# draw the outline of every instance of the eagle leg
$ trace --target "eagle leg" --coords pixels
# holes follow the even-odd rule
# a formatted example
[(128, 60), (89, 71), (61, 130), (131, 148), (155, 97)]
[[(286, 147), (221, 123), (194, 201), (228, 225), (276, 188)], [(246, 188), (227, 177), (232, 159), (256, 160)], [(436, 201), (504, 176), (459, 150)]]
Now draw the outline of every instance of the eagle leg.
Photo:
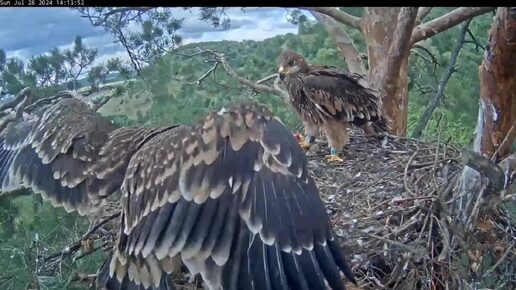
[(337, 152), (341, 151), (343, 147), (347, 144), (349, 140), (349, 136), (347, 132), (348, 128), (348, 123), (340, 121), (335, 120), (331, 120), (324, 123), (323, 128), (327, 138), (330, 149), (330, 155), (326, 155), (325, 158), (327, 162), (343, 162), (343, 158), (341, 158)]
[(332, 147), (330, 149), (331, 154), (325, 156), (326, 161), (331, 163), (334, 162), (342, 162), (345, 160), (339, 156), (337, 152), (336, 148)]

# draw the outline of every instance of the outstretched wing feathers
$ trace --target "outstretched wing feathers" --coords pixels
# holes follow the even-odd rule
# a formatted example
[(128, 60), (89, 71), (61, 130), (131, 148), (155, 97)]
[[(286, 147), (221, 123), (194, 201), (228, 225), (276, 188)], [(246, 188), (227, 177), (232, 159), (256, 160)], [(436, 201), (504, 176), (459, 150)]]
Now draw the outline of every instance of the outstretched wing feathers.
[[(318, 196), (316, 187), (307, 170), (303, 153), (287, 129), (264, 107), (254, 104), (243, 104), (210, 115), (196, 126), (179, 128), (158, 134), (144, 144), (131, 159), (122, 188), (123, 194), (123, 232), (112, 265), (109, 276), (114, 278), (116, 271), (132, 270), (131, 276), (139, 284), (158, 286), (161, 276), (157, 269), (150, 275), (136, 264), (139, 258), (147, 261), (171, 258), (179, 255), (192, 274), (201, 273), (205, 282), (214, 289), (220, 286), (226, 289), (295, 289), (324, 289), (327, 280), (338, 289), (343, 289), (336, 282), (339, 278), (337, 253), (330, 251), (328, 244), (332, 243), (326, 211)], [(339, 268), (352, 279), (347, 268)]]
[(343, 118), (347, 121), (352, 122), (356, 119), (373, 120), (378, 119), (378, 109), (377, 98), (372, 91), (362, 86), (359, 82), (359, 77), (335, 70), (329, 69), (317, 70), (310, 71), (307, 75), (303, 86), (303, 90), (307, 96), (315, 102), (326, 113), (338, 118)]
[(345, 289), (340, 280), (341, 272), (353, 281), (353, 277), (331, 233), (328, 217), (307, 169), (305, 157), (290, 132), (264, 107), (254, 103), (241, 104), (212, 113), (195, 126), (176, 126), (157, 128), (117, 128), (74, 97), (53, 101), (44, 109), (38, 109), (29, 117), (14, 121), (0, 132), (0, 190), (28, 187), (41, 194), (56, 206), (64, 206), (68, 211), (77, 210), (82, 214), (87, 213), (104, 199), (120, 189), (122, 193), (122, 221), (118, 243), (112, 258), (104, 264), (99, 274), (98, 282), (109, 289), (173, 289), (169, 274), (179, 269), (180, 261), (186, 265), (192, 274), (201, 274), (209, 289), (325, 289), (329, 285), (335, 289)]
[(152, 128), (118, 128), (106, 119), (91, 110), (80, 100), (67, 97), (53, 101), (44, 107), (37, 110), (27, 118), (11, 122), (0, 134), (0, 158), (2, 162), (0, 168), (0, 191), (6, 191), (26, 187), (31, 188), (36, 192), (42, 194), (43, 198), (51, 201), (54, 206), (63, 206), (68, 211), (76, 210), (81, 214), (86, 214), (93, 210), (104, 199), (120, 189), (127, 165), (132, 155), (146, 141), (158, 133), (174, 127)]
[(96, 159), (97, 151), (107, 138), (109, 132), (115, 128), (112, 124), (93, 112), (80, 101), (72, 98), (64, 98), (31, 116), (11, 123), (2, 132), (4, 143), (0, 149), (5, 155), (9, 155), (9, 160), (3, 164), (3, 168), (0, 179), (3, 191), (26, 187), (30, 188), (52, 202), (54, 206), (64, 206), (67, 211), (77, 210), (82, 214), (89, 212), (92, 204), (97, 202), (97, 195), (95, 191), (90, 191), (88, 185), (95, 183), (94, 177), (89, 175), (88, 168), (89, 164)]

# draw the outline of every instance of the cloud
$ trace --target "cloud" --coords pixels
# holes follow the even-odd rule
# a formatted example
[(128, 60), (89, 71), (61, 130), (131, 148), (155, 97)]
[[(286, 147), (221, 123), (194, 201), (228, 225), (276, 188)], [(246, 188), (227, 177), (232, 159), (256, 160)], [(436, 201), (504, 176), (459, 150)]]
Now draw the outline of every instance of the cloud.
[(198, 29), (195, 35), (191, 35), (187, 33), (181, 34), (184, 44), (207, 41), (230, 40), (234, 41), (249, 40), (261, 40), (282, 34), (293, 33), (297, 33), (297, 26), (288, 22), (286, 18), (286, 10), (281, 8), (259, 8), (247, 7), (242, 10), (241, 8), (228, 8), (227, 13), (231, 21), (231, 28), (227, 30), (214, 30), (212, 26), (206, 23), (202, 27), (206, 30)]
[(124, 51), (115, 51), (117, 52), (108, 53), (101, 55), (98, 58), (97, 57), (93, 63), (93, 65), (97, 65), (102, 63), (106, 63), (109, 59), (118, 57), (119, 58), (123, 61), (129, 62), (130, 60), (126, 52)]
[[(113, 37), (101, 28), (92, 26), (87, 19), (80, 17), (79, 13), (68, 8), (2, 8), (0, 12), (0, 48), (5, 49), (9, 57), (13, 56), (26, 60), (32, 56), (46, 52), (55, 47), (62, 49), (72, 48), (75, 35), (82, 35), (84, 43), (88, 46), (97, 48), (99, 52), (99, 59), (96, 63), (114, 56), (127, 58), (124, 48), (119, 44), (113, 43)], [(231, 21), (231, 26), (227, 31), (220, 28), (214, 28), (210, 23), (206, 23), (199, 20), (199, 9), (195, 8), (188, 10), (180, 8), (172, 8), (172, 14), (178, 18), (184, 18), (183, 24), (178, 33), (183, 39), (184, 44), (195, 42), (208, 41), (230, 40), (237, 41), (250, 39), (255, 40), (262, 40), (276, 35), (297, 32), (297, 26), (290, 23), (286, 20), (286, 10), (282, 8), (264, 8), (254, 7), (236, 8), (227, 8), (227, 13)]]
[(24, 51), (18, 54), (29, 56), (43, 53), (54, 47), (58, 47), (72, 42), (76, 35), (80, 35), (84, 38), (98, 36), (105, 34), (103, 29), (93, 27), (86, 19), (79, 17), (77, 12), (67, 8), (22, 8), (6, 8), (0, 9), (0, 22), (2, 26), (0, 30), (0, 48), (4, 48), (7, 52), (16, 51)]

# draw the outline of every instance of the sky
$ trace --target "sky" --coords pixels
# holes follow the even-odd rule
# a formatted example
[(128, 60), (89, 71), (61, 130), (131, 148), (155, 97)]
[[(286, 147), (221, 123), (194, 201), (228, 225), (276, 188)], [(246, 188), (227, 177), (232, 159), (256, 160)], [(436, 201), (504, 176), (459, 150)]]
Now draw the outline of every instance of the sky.
[[(82, 18), (79, 13), (68, 8), (49, 7), (49, 8), (26, 7), (22, 8), (0, 8), (0, 47), (6, 51), (8, 57), (17, 57), (25, 61), (34, 55), (42, 54), (55, 47), (62, 49), (71, 48), (75, 35), (81, 35), (86, 45), (98, 48), (99, 56), (96, 62), (100, 62), (115, 56), (127, 59), (127, 55), (121, 46), (113, 43), (113, 37), (101, 28), (92, 26), (88, 19)], [(245, 8), (245, 11), (237, 7), (229, 9), (228, 14), (231, 20), (231, 29), (223, 31), (214, 29), (211, 25), (198, 20), (196, 11), (185, 11), (180, 8), (173, 8), (173, 15), (178, 18), (186, 17), (178, 34), (183, 37), (183, 44), (206, 41), (229, 40), (239, 41), (248, 39), (261, 40), (281, 34), (297, 33), (297, 26), (288, 22), (286, 18), (286, 10), (282, 8)]]

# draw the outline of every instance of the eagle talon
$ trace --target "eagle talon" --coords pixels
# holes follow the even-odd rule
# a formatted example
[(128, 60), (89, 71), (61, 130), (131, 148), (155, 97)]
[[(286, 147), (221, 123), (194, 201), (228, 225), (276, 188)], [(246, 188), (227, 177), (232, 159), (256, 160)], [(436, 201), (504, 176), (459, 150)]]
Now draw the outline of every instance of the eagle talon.
[(304, 141), (300, 143), (299, 144), (302, 149), (309, 150), (311, 145), (309, 142)]
[(344, 160), (340, 157), (339, 157), (337, 153), (337, 149), (332, 147), (330, 149), (330, 155), (326, 155), (325, 157), (326, 161), (331, 163), (334, 162), (343, 162)]
[(306, 139), (302, 134), (298, 133), (294, 134), (294, 135), (300, 147), (305, 150), (309, 150), (313, 142), (312, 137), (309, 136), (308, 135)]
[(326, 161), (331, 163), (334, 162), (342, 162), (345, 160), (337, 155), (333, 155), (333, 154), (331, 155), (326, 155), (325, 157)]

